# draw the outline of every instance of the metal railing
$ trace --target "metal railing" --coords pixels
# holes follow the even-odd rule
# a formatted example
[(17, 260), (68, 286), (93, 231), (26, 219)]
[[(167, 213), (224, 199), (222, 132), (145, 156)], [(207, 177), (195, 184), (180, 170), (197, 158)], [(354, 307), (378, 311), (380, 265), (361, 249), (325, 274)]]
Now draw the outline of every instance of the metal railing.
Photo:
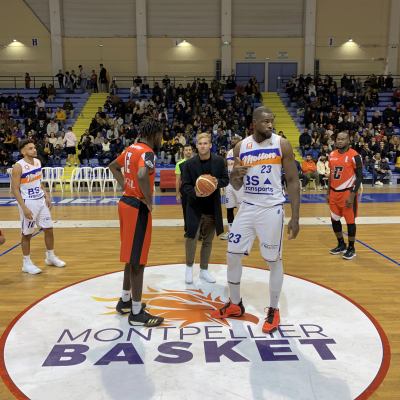
[[(25, 89), (25, 76), (21, 75), (16, 75), (14, 76), (0, 76), (0, 88), (9, 89)], [(177, 87), (181, 84), (185, 88), (188, 83), (192, 84), (197, 78), (204, 79), (209, 85), (213, 79), (216, 79), (215, 76), (188, 75), (186, 76), (169, 76), (170, 81)], [(44, 82), (47, 87), (50, 83), (57, 89), (59, 88), (58, 77), (45, 75), (41, 76), (33, 75), (35, 76), (30, 76), (31, 80), (30, 85), (30, 89), (39, 89)], [(129, 75), (120, 75), (116, 74), (111, 76), (111, 80), (114, 80), (119, 88), (129, 88), (133, 85), (134, 81), (137, 76)], [(162, 87), (162, 81), (165, 76), (161, 75), (159, 76), (147, 76), (150, 88), (154, 87), (155, 82), (158, 82), (160, 87)], [(245, 87), (252, 76), (235, 76), (236, 85), (241, 81)], [(258, 82), (259, 84), (264, 83), (264, 80)], [(88, 80), (90, 80), (90, 76), (88, 76)]]

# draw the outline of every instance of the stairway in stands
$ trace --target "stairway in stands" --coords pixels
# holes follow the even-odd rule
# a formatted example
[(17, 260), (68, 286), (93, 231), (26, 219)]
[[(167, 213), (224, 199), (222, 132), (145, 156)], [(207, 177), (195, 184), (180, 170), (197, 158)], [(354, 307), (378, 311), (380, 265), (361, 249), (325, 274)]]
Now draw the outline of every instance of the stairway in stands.
[[(72, 130), (75, 134), (79, 142), (81, 137), (85, 130), (89, 128), (91, 122), (97, 112), (99, 107), (103, 108), (108, 93), (92, 93), (84, 106), (77, 119), (72, 127)], [(64, 169), (65, 178), (69, 179), (75, 166), (72, 163), (70, 168), (67, 163)], [(79, 159), (77, 159), (78, 167), (80, 164)], [(77, 147), (77, 156), (80, 152)]]
[(281, 130), (285, 136), (290, 142), (296, 155), (296, 160), (302, 162), (303, 160), (298, 151), (297, 148), (299, 145), (299, 138), (300, 132), (299, 130), (286, 108), (277, 92), (262, 92), (263, 100), (263, 105), (271, 110), (275, 116), (275, 129), (277, 134)]

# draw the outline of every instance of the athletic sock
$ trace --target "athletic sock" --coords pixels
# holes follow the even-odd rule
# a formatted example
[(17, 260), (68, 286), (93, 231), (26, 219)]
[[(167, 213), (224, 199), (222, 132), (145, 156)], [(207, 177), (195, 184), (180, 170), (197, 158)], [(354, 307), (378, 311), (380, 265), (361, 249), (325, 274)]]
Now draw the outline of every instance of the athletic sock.
[(23, 256), (24, 258), (24, 262), (28, 262), (32, 260), (30, 260), (30, 255), (26, 255), (28, 256)]
[(343, 237), (342, 238), (338, 238), (338, 244), (341, 245), (345, 243)]
[(123, 302), (125, 302), (129, 301), (131, 297), (130, 290), (122, 290), (122, 293), (121, 298)]
[(270, 289), (270, 307), (277, 309), (278, 307), (279, 299), (281, 291), (271, 291)]
[(354, 245), (355, 241), (349, 241), (349, 246), (347, 247), (354, 249)]
[(138, 302), (132, 301), (132, 314), (136, 315), (137, 314), (141, 311), (142, 305), (141, 307), (141, 303), (140, 301)]
[(230, 233), (232, 228), (233, 223), (228, 223), (228, 229)]
[(238, 284), (233, 284), (229, 282), (228, 281), (228, 285), (230, 294), (230, 299), (232, 303), (237, 305), (239, 304), (241, 299), (240, 296), (240, 283)]
[(46, 253), (47, 256), (50, 257), (54, 256), (54, 250), (48, 250)]

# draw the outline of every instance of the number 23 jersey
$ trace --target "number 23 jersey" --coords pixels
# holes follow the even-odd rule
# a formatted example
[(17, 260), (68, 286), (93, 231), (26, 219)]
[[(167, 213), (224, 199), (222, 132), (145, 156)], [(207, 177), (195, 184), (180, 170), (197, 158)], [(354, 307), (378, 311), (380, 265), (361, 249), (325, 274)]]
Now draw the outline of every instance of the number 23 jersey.
[(124, 174), (125, 186), (124, 195), (144, 199), (144, 196), (140, 189), (137, 177), (138, 170), (142, 167), (145, 167), (149, 169), (149, 177), (151, 193), (153, 191), (155, 176), (155, 155), (152, 149), (144, 143), (137, 142), (128, 147), (126, 151), (117, 157), (117, 161), (124, 169)]
[(356, 179), (355, 169), (362, 165), (362, 159), (358, 152), (350, 148), (346, 153), (341, 154), (336, 150), (330, 153), (329, 158), (329, 167), (331, 171), (331, 189), (338, 191), (342, 191), (353, 187)]

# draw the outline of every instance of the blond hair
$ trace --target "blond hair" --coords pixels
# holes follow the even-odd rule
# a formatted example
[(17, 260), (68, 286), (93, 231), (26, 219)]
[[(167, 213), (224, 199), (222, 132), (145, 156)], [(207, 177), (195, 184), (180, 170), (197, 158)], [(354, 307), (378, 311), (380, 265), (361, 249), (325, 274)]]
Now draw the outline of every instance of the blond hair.
[(198, 141), (204, 138), (208, 139), (211, 144), (211, 140), (207, 133), (203, 132), (205, 133), (201, 133), (196, 136), (196, 143), (200, 142)]

